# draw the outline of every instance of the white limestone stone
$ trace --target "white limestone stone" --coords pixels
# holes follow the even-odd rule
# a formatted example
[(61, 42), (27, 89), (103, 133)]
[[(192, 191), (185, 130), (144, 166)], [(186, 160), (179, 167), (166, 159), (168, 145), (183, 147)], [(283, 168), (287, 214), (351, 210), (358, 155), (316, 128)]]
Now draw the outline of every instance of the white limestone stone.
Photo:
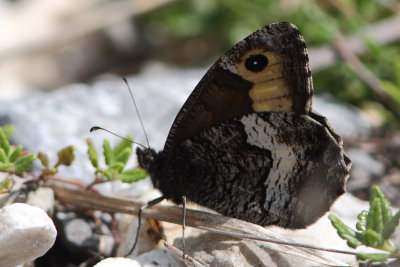
[(43, 255), (51, 248), (55, 241), (57, 233), (56, 229), (52, 220), (42, 209), (23, 203), (16, 203), (0, 208), (0, 251), (1, 267), (11, 267), (31, 261)]

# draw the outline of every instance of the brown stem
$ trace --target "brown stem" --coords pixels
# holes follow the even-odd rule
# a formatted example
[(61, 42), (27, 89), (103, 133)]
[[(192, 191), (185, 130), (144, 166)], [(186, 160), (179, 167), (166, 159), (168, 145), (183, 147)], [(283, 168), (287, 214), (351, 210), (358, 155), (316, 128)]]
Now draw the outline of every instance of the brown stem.
[[(337, 265), (338, 263), (324, 256), (316, 250), (355, 255), (356, 252), (322, 248), (310, 245), (297, 243), (287, 238), (278, 235), (261, 226), (240, 220), (202, 211), (187, 209), (186, 214), (186, 225), (192, 227), (238, 238), (249, 239), (255, 241), (258, 245), (286, 253), (303, 257), (316, 262), (328, 265)], [(57, 199), (63, 203), (77, 206), (77, 207), (114, 213), (124, 213), (133, 215), (137, 215), (144, 203), (134, 201), (114, 198), (97, 195), (86, 191), (69, 189), (53, 185), (52, 188), (54, 189)], [(143, 210), (143, 217), (169, 222), (177, 224), (182, 224), (182, 209), (175, 206), (156, 205)]]
[(345, 61), (361, 80), (367, 84), (372, 90), (381, 103), (390, 108), (393, 112), (397, 118), (400, 118), (399, 110), (396, 103), (387, 95), (380, 80), (371, 72), (367, 69), (363, 63), (362, 63), (344, 40), (342, 36), (338, 36), (333, 40), (333, 45), (342, 59)]

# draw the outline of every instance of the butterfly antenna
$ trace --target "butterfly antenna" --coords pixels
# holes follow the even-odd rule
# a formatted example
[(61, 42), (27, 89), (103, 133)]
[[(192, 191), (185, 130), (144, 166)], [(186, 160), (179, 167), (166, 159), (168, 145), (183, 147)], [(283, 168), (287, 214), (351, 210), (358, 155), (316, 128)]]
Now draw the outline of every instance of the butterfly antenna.
[(133, 95), (133, 93), (130, 87), (126, 78), (124, 77), (123, 76), (123, 80), (127, 86), (129, 90), (130, 95), (137, 113), (141, 126), (145, 135), (146, 141), (149, 149), (150, 146), (147, 134), (142, 120), (136, 103), (135, 99)]
[(142, 148), (146, 148), (145, 146), (140, 143), (134, 141), (126, 138), (111, 131), (107, 129), (97, 126), (93, 126), (92, 128), (91, 126), (90, 132), (96, 131), (98, 130), (102, 130), (107, 132), (122, 139), (127, 141), (138, 145), (144, 147)]

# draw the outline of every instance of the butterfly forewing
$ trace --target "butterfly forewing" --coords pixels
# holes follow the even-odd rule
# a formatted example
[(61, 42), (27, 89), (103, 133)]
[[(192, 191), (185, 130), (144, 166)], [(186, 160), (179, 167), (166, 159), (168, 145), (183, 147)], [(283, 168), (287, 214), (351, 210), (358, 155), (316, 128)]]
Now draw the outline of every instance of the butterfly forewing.
[(308, 56), (303, 37), (293, 24), (282, 22), (266, 26), (255, 32), (237, 44), (222, 56), (208, 71), (196, 87), (179, 112), (172, 126), (163, 151), (168, 152), (179, 142), (198, 133), (222, 122), (251, 112), (274, 111), (293, 111), (301, 113), (308, 113), (311, 109), (311, 98), (313, 93), (311, 72), (308, 63)]

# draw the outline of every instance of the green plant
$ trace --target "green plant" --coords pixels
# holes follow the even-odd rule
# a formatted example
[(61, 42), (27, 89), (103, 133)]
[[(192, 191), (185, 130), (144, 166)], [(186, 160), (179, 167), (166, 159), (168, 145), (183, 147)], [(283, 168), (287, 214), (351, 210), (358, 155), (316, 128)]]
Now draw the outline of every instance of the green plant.
[(358, 231), (354, 230), (347, 226), (337, 217), (331, 214), (329, 218), (332, 224), (336, 229), (339, 236), (347, 241), (348, 246), (355, 248), (360, 245), (364, 245), (385, 251), (383, 253), (373, 254), (357, 254), (357, 258), (360, 260), (379, 261), (383, 261), (391, 257), (400, 257), (400, 250), (393, 247), (393, 246), (389, 239), (399, 222), (400, 218), (400, 211), (393, 215), (391, 209), (390, 204), (382, 192), (376, 185), (371, 188), (370, 207), (369, 211), (362, 211), (358, 216), (359, 222), (355, 225)]
[(10, 145), (9, 140), (13, 132), (13, 128), (9, 126), (10, 127), (0, 127), (0, 171), (9, 172), (7, 173), (20, 175), (29, 169), (36, 158), (36, 155), (30, 153), (26, 151), (23, 151), (23, 145)]
[(125, 169), (127, 161), (131, 155), (133, 142), (128, 140), (132, 140), (132, 136), (127, 136), (126, 139), (121, 140), (120, 142), (113, 147), (111, 147), (109, 141), (105, 139), (103, 143), (103, 151), (105, 162), (106, 168), (101, 168), (99, 164), (98, 154), (91, 140), (87, 138), (88, 149), (88, 153), (90, 161), (92, 165), (95, 169), (96, 179), (94, 183), (99, 183), (107, 181), (120, 180), (126, 183), (132, 183), (143, 179), (147, 176), (146, 172), (142, 169), (138, 168)]
[[(14, 130), (10, 125), (6, 127), (0, 127), (0, 172), (7, 173), (10, 175), (0, 182), (0, 193), (8, 192), (13, 188), (14, 182), (12, 175), (17, 175), (24, 178), (24, 172), (28, 171), (34, 161), (38, 157), (43, 167), (40, 175), (35, 178), (38, 180), (56, 178), (60, 181), (69, 182), (66, 179), (54, 176), (58, 173), (58, 167), (62, 165), (65, 166), (70, 166), (75, 159), (75, 146), (68, 146), (62, 149), (57, 152), (57, 162), (53, 165), (51, 165), (47, 154), (39, 151), (38, 156), (27, 151), (23, 151), (23, 145), (10, 145), (9, 140)], [(135, 182), (145, 178), (147, 175), (143, 169), (137, 168), (126, 169), (126, 164), (131, 155), (132, 149), (132, 142), (128, 140), (133, 138), (128, 135), (127, 140), (123, 140), (112, 148), (108, 140), (104, 140), (103, 148), (106, 168), (101, 168), (99, 164), (98, 155), (90, 139), (87, 140), (88, 146), (88, 156), (92, 165), (95, 167), (95, 172), (96, 178), (93, 184), (116, 180), (120, 180), (127, 183)]]
[(45, 176), (57, 174), (58, 170), (57, 168), (61, 165), (68, 166), (70, 166), (75, 159), (75, 153), (74, 155), (75, 147), (73, 146), (68, 146), (58, 151), (57, 154), (58, 158), (57, 163), (52, 166), (50, 166), (49, 160), (47, 154), (40, 152), (38, 153), (38, 157), (41, 163), (44, 168), (42, 171), (42, 176), (47, 177)]
[[(20, 176), (31, 167), (32, 163), (36, 159), (36, 155), (30, 153), (26, 151), (23, 151), (23, 146), (19, 145), (15, 146), (10, 144), (9, 140), (13, 133), (15, 129), (11, 126), (0, 127), (0, 171), (5, 172), (9, 174), (14, 174)], [(9, 176), (0, 182), (0, 193), (9, 192), (12, 188), (14, 184), (14, 179)]]

